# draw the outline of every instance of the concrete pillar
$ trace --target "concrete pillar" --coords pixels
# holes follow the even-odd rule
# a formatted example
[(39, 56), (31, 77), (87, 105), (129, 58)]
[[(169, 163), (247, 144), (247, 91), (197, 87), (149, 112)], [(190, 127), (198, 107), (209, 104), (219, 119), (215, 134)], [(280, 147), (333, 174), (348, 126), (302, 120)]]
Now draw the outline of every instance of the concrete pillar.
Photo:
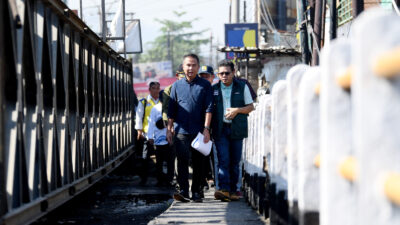
[(271, 149), (272, 153), (271, 162), (271, 173), (270, 198), (271, 202), (270, 217), (271, 224), (287, 224), (288, 215), (287, 202), (287, 155), (286, 151), (287, 145), (286, 131), (287, 127), (287, 81), (281, 80), (275, 84), (272, 90), (272, 106), (271, 125), (272, 129), (271, 134)]
[(321, 75), (321, 68), (317, 67), (312, 67), (305, 72), (300, 84), (298, 96), (298, 121), (297, 119), (298, 132), (298, 195), (299, 215), (300, 225), (319, 225), (319, 190), (320, 182), (319, 169), (314, 165), (314, 161), (319, 153), (319, 132), (320, 134), (319, 117), (320, 104), (319, 99), (319, 92), (316, 92), (316, 88), (319, 84)]
[(380, 9), (374, 9), (361, 14), (354, 23), (353, 28), (354, 72), (354, 82), (352, 86), (354, 130), (354, 140), (356, 157), (359, 161), (357, 180), (359, 185), (358, 209), (359, 210), (357, 224), (369, 225), (376, 224), (384, 225), (395, 224), (400, 224), (400, 195), (399, 191), (400, 155), (400, 77), (400, 64), (399, 60), (400, 50), (400, 19), (397, 15), (388, 13)]
[(291, 68), (288, 72), (286, 80), (287, 80), (287, 106), (288, 118), (287, 120), (288, 124), (287, 128), (288, 150), (288, 190), (289, 212), (290, 216), (289, 219), (291, 224), (298, 224), (298, 157), (298, 148), (297, 125), (297, 106), (299, 85), (302, 77), (306, 71), (310, 67), (304, 64), (300, 64)]
[(340, 77), (345, 75), (352, 63), (351, 52), (351, 47), (348, 40), (338, 40), (332, 42), (327, 48), (322, 50), (321, 64), (323, 75), (321, 79), (321, 136), (321, 185), (320, 198), (321, 202), (320, 217), (320, 225), (328, 225), (341, 224), (345, 225), (358, 224), (355, 222), (356, 214), (356, 193), (355, 184), (341, 176), (338, 167), (349, 157), (354, 156), (354, 150), (352, 140), (353, 129), (352, 128), (352, 116), (351, 97), (350, 92), (341, 87), (338, 82)]

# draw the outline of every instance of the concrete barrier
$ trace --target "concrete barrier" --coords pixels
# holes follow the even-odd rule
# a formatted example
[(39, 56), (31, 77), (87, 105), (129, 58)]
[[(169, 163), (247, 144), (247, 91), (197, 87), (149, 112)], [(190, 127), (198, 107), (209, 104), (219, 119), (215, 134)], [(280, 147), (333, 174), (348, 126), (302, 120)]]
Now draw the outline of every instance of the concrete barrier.
[[(400, 143), (400, 78), (400, 56), (396, 51), (400, 46), (400, 17), (375, 8), (361, 15), (354, 25), (352, 44), (354, 53), (354, 84), (352, 84), (354, 133), (355, 154), (359, 164), (357, 177), (358, 187), (358, 213), (356, 223), (366, 225), (378, 224), (382, 225), (391, 224), (400, 224), (400, 207), (394, 198), (397, 193), (388, 193), (392, 182), (396, 183), (394, 174), (400, 173), (400, 153), (399, 149)], [(399, 188), (392, 191), (399, 193)]]
[[(264, 175), (260, 168), (265, 168), (267, 176), (265, 181), (268, 187), (265, 199), (269, 204), (270, 224), (298, 224), (345, 225), (400, 224), (400, 92), (400, 17), (378, 9), (372, 9), (364, 13), (353, 22), (349, 38), (332, 41), (321, 52), (321, 68), (298, 65), (290, 69), (285, 80), (277, 81), (272, 90), (270, 119), (265, 97), (261, 98), (257, 108), (250, 117), (250, 136), (245, 145), (245, 151), (252, 157), (247, 157), (246, 172), (253, 195), (249, 197), (252, 206), (259, 209), (267, 207), (259, 201), (263, 195), (256, 195), (262, 191), (260, 180)], [(259, 164), (265, 156), (264, 165)], [(269, 119), (271, 127), (270, 134), (268, 124)], [(269, 140), (271, 148), (267, 148)]]
[[(321, 150), (321, 195), (320, 222), (325, 225), (334, 224), (356, 224), (354, 218), (356, 211), (355, 205), (356, 201), (355, 184), (352, 182), (343, 178), (339, 172), (339, 166), (346, 158), (354, 155), (354, 151), (352, 139), (352, 116), (351, 97), (348, 83), (344, 78), (349, 76), (349, 69), (352, 61), (351, 54), (351, 48), (349, 40), (340, 40), (331, 43), (330, 47), (322, 50), (321, 63), (323, 73), (321, 85)], [(337, 215), (344, 215), (339, 217)]]
[(298, 224), (298, 141), (297, 132), (298, 94), (299, 86), (301, 79), (305, 72), (309, 67), (306, 65), (300, 64), (291, 68), (288, 72), (286, 80), (287, 80), (287, 101), (288, 123), (287, 131), (288, 153), (288, 190), (289, 212), (289, 218), (290, 224)]
[(287, 134), (286, 130), (287, 126), (287, 81), (278, 81), (274, 86), (272, 90), (272, 104), (271, 125), (272, 129), (271, 134), (271, 153), (272, 153), (270, 169), (271, 182), (270, 189), (270, 202), (271, 206), (270, 213), (270, 218), (271, 224), (287, 224), (288, 218), (287, 191), (287, 155), (286, 151), (287, 147)]
[(320, 180), (319, 169), (314, 164), (314, 159), (319, 153), (319, 135), (320, 131), (319, 112), (320, 108), (319, 93), (315, 91), (315, 87), (319, 84), (321, 75), (321, 68), (317, 67), (313, 67), (306, 71), (301, 81), (298, 96), (298, 118), (297, 122), (298, 140), (298, 194), (299, 216), (299, 221), (301, 225), (312, 225), (319, 224), (319, 192)]

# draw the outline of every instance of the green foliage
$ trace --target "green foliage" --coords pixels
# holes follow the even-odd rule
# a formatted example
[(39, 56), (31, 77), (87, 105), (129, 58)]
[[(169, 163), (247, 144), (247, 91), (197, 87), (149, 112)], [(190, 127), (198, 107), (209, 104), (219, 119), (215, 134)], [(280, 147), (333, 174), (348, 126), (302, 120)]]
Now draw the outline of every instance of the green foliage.
[(208, 30), (204, 30), (195, 32), (187, 32), (192, 29), (192, 23), (198, 19), (196, 18), (189, 21), (181, 21), (181, 17), (187, 13), (174, 11), (175, 17), (176, 15), (176, 20), (168, 19), (156, 19), (156, 21), (162, 25), (160, 30), (162, 34), (160, 36), (156, 37), (154, 41), (147, 43), (149, 47), (147, 51), (140, 55), (138, 55), (138, 62), (148, 62), (165, 61), (170, 60), (170, 54), (172, 59), (173, 65), (173, 72), (182, 63), (182, 59), (183, 55), (190, 53), (196, 53), (201, 59), (200, 50), (200, 46), (209, 43), (209, 39), (196, 39), (196, 35), (197, 36)]

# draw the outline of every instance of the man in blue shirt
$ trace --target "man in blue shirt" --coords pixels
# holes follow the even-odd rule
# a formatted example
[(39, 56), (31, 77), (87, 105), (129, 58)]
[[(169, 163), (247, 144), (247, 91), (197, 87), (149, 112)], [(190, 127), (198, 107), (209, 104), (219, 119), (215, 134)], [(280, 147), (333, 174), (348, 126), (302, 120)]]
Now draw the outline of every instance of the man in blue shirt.
[(218, 169), (219, 189), (214, 193), (215, 198), (223, 201), (238, 200), (239, 198), (236, 194), (236, 186), (238, 182), (239, 172), (239, 164), (241, 159), (243, 138), (247, 138), (248, 130), (247, 116), (254, 109), (253, 102), (248, 86), (244, 82), (234, 79), (234, 65), (231, 61), (223, 60), (218, 64), (218, 75), (220, 80), (217, 84), (213, 85), (214, 109), (212, 119), (212, 135), (216, 145), (218, 160)]
[[(181, 79), (173, 84), (170, 97), (168, 112), (168, 118), (167, 139), (170, 144), (175, 134), (174, 143), (176, 147), (176, 154), (178, 161), (178, 181), (181, 191), (174, 194), (174, 199), (184, 202), (189, 202), (189, 184), (188, 180), (189, 174), (189, 161), (192, 157), (193, 176), (193, 180), (191, 189), (193, 202), (202, 202), (200, 195), (202, 188), (202, 184), (204, 161), (204, 156), (200, 153), (191, 147), (191, 143), (198, 133), (202, 132), (204, 136), (204, 142), (207, 143), (210, 139), (210, 132), (209, 134), (212, 112), (212, 89), (211, 85), (208, 81), (203, 79), (198, 76), (199, 64), (199, 59), (197, 55), (193, 54), (188, 54), (183, 57), (183, 69), (185, 73), (185, 79)], [(174, 122), (177, 124), (174, 129)]]

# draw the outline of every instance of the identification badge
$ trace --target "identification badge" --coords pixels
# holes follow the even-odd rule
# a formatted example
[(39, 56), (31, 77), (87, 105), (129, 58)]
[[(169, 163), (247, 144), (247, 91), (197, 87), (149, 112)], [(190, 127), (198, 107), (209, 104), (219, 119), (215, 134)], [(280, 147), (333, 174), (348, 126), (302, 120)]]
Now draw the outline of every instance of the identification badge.
[(219, 94), (218, 90), (215, 90), (214, 93), (215, 96), (219, 95)]

